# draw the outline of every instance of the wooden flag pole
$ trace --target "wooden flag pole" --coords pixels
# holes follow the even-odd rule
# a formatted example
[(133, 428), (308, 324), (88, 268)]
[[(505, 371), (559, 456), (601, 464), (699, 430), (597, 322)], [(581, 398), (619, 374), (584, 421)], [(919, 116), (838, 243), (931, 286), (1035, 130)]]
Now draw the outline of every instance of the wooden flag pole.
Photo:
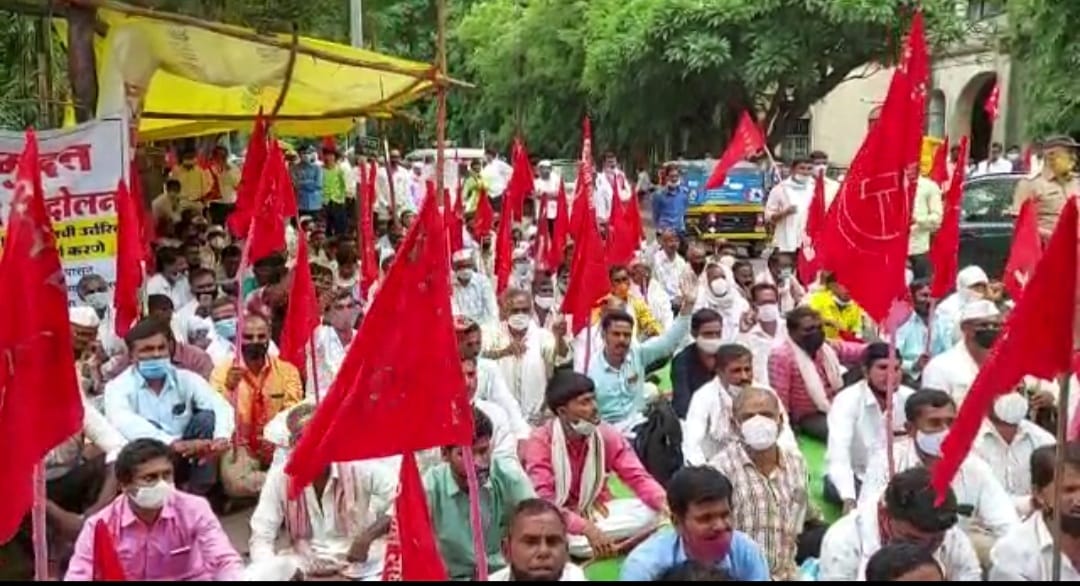
[[(894, 452), (894, 427), (893, 423), (894, 415), (894, 398), (897, 386), (900, 382), (899, 377), (894, 385), (891, 376), (886, 379), (886, 401), (885, 418), (888, 473), (890, 480), (896, 474)], [(896, 326), (894, 324), (888, 334), (889, 338), (888, 357), (890, 361), (896, 356)]]
[(1069, 414), (1071, 373), (1067, 373), (1062, 377), (1061, 390), (1058, 401), (1057, 442), (1054, 476), (1054, 502), (1053, 507), (1055, 512), (1051, 529), (1053, 533), (1052, 564), (1052, 574), (1051, 581), (1056, 582), (1061, 581), (1062, 569), (1062, 531), (1061, 527), (1062, 511), (1061, 503), (1062, 493), (1062, 479), (1065, 466), (1065, 448), (1067, 436)]
[(313, 387), (313, 394), (315, 398), (316, 405), (320, 403), (320, 389), (318, 373), (318, 363), (314, 337), (314, 331), (309, 339), (308, 348), (311, 358), (310, 364)]
[(44, 462), (43, 461), (34, 466), (33, 477), (32, 533), (32, 541), (34, 556), (34, 581), (39, 582), (49, 581), (48, 560), (48, 552), (46, 514), (46, 506), (47, 500)]

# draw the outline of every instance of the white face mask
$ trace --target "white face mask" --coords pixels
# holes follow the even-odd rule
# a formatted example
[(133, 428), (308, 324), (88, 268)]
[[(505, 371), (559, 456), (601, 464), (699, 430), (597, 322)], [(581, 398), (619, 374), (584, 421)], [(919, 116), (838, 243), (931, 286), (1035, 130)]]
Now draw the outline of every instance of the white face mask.
[(973, 290), (969, 288), (963, 288), (958, 290), (960, 298), (964, 303), (968, 303), (980, 300), (984, 298), (983, 294), (977, 291)]
[(948, 429), (943, 431), (932, 433), (925, 433), (921, 431), (917, 431), (916, 436), (916, 443), (920, 451), (929, 456), (934, 457), (941, 457), (941, 447), (948, 433)]
[(531, 318), (528, 314), (514, 314), (508, 317), (506, 321), (507, 324), (510, 329), (519, 332), (528, 329), (531, 319)]
[(596, 432), (597, 426), (595, 423), (587, 420), (580, 420), (570, 424), (569, 426), (574, 433), (580, 436), (587, 437), (591, 436)]
[(467, 284), (471, 280), (473, 272), (471, 268), (464, 268), (455, 270), (455, 275), (458, 281), (463, 284)]
[(780, 317), (780, 312), (778, 304), (772, 303), (759, 305), (757, 308), (757, 321), (771, 323), (778, 322)]
[(792, 181), (797, 185), (801, 186), (805, 186), (809, 181), (810, 177), (806, 175), (798, 174), (793, 174), (791, 177)]
[(536, 296), (534, 300), (535, 305), (541, 309), (548, 310), (554, 305), (554, 296)]
[(718, 338), (703, 338), (699, 337), (695, 338), (695, 342), (699, 349), (708, 354), (715, 354), (724, 341)]
[(722, 265), (727, 267), (729, 270), (733, 267), (736, 262), (736, 258), (731, 255), (724, 255), (719, 258), (718, 262)]
[(1003, 422), (1010, 425), (1017, 425), (1026, 418), (1029, 408), (1028, 402), (1026, 398), (1018, 393), (1014, 392), (997, 398), (994, 404), (994, 413), (997, 418)]
[(815, 176), (819, 175), (826, 171), (827, 171), (828, 164), (815, 164), (813, 167), (813, 172)]
[(160, 480), (151, 486), (138, 487), (129, 497), (134, 505), (143, 510), (157, 510), (162, 508), (174, 490), (174, 486), (164, 480)]
[(106, 309), (110, 306), (111, 302), (110, 296), (108, 292), (97, 292), (86, 295), (85, 300), (89, 306), (98, 311), (102, 311)]
[(730, 289), (730, 286), (727, 280), (723, 278), (717, 278), (710, 281), (709, 286), (711, 292), (715, 297), (720, 298), (727, 296)]
[(760, 415), (757, 415), (741, 423), (740, 430), (743, 439), (747, 446), (754, 451), (762, 451), (773, 447), (776, 443), (779, 431), (778, 423), (774, 420)]

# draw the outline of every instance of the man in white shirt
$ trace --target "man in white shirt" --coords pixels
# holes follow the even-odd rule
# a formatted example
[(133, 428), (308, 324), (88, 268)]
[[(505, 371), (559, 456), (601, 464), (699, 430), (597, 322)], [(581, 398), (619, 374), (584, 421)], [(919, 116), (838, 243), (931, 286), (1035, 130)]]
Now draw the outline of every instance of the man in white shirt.
[(753, 355), (755, 381), (768, 381), (768, 358), (774, 346), (782, 340), (786, 334), (786, 324), (781, 318), (778, 290), (775, 285), (768, 283), (757, 283), (750, 288), (751, 311), (744, 314), (740, 324), (739, 332), (735, 342), (749, 349)]
[(769, 193), (764, 211), (765, 221), (773, 227), (773, 245), (775, 249), (784, 252), (796, 252), (801, 246), (805, 232), (809, 208), (813, 196), (814, 188), (811, 162), (807, 159), (799, 159), (793, 163), (791, 176), (774, 187)]
[(681, 288), (689, 270), (689, 264), (678, 253), (680, 241), (677, 233), (673, 230), (668, 229), (661, 232), (658, 238), (659, 248), (653, 255), (651, 259), (654, 280), (660, 284), (671, 301), (671, 312), (676, 311), (681, 305)]
[(1043, 446), (1056, 444), (1056, 437), (1027, 419), (1030, 408), (1030, 402), (1021, 389), (997, 398), (975, 441), (974, 447), (975, 453), (985, 460), (1012, 498), (1019, 516), (1024, 517), (1031, 512), (1031, 456), (1034, 451)]
[(962, 268), (957, 274), (955, 291), (935, 306), (933, 321), (938, 324), (935, 328), (942, 328), (951, 335), (954, 342), (960, 338), (958, 333), (960, 311), (966, 304), (987, 298), (989, 280), (982, 268), (973, 265)]
[(511, 431), (518, 441), (528, 439), (531, 433), (531, 428), (524, 417), (521, 405), (511, 392), (499, 366), (495, 361), (481, 356), (483, 345), (483, 337), (481, 328), (477, 323), (465, 318), (458, 317), (455, 322), (459, 353), (463, 359), (472, 359), (476, 361), (477, 381), (476, 397), (489, 401), (499, 406), (508, 416)]
[(481, 172), (482, 180), (487, 189), (487, 194), (491, 201), (493, 208), (497, 211), (501, 209), (502, 197), (508, 186), (513, 170), (512, 166), (497, 156), (497, 152), (489, 147), (485, 152), (485, 164)]
[(492, 454), (496, 457), (507, 458), (517, 463), (519, 450), (519, 442), (510, 429), (510, 417), (503, 408), (491, 401), (477, 396), (478, 382), (477, 359), (462, 356), (461, 361), (463, 373), (466, 381), (466, 389), (473, 406), (480, 410), (491, 420), (493, 433), (491, 438)]
[(609, 151), (602, 156), (603, 164), (602, 169), (597, 173), (593, 197), (594, 208), (597, 219), (602, 222), (606, 222), (609, 218), (613, 207), (613, 195), (618, 192), (621, 201), (626, 202), (635, 196), (634, 190), (628, 182), (625, 175), (618, 165), (617, 159), (614, 153)]
[(979, 162), (972, 176), (977, 176), (990, 174), (1013, 173), (1013, 163), (1003, 157), (1004, 149), (1002, 144), (998, 142), (994, 142), (990, 147), (989, 159)]
[[(890, 359), (888, 343), (878, 342), (867, 345), (863, 362), (864, 379), (843, 389), (834, 397), (827, 417), (830, 431), (825, 459), (827, 471), (825, 486), (825, 500), (842, 505), (846, 514), (856, 507), (859, 488), (865, 476), (870, 455), (887, 450), (887, 434), (904, 433), (904, 405), (915, 391), (900, 384), (901, 374), (899, 353)], [(891, 425), (886, 424), (886, 399), (888, 386), (894, 387)]]
[(147, 295), (159, 294), (168, 296), (173, 302), (174, 307), (183, 307), (193, 299), (187, 277), (188, 267), (188, 261), (177, 248), (169, 247), (162, 247), (157, 250), (156, 259), (157, 273), (147, 281), (146, 290)]
[(548, 234), (554, 234), (554, 223), (558, 214), (558, 194), (563, 181), (560, 175), (553, 172), (551, 160), (541, 160), (537, 166), (537, 176), (534, 180), (534, 186), (538, 203), (546, 196), (546, 208), (537, 212), (538, 219), (548, 221)]
[(400, 151), (394, 149), (389, 152), (390, 166), (389, 174), (385, 166), (379, 166), (376, 173), (376, 212), (381, 220), (386, 221), (391, 219), (391, 180), (393, 189), (393, 206), (396, 214), (400, 214), (402, 210), (409, 209), (411, 204), (408, 195), (408, 187), (410, 180), (410, 171), (402, 164)]
[(773, 251), (767, 259), (767, 270), (759, 273), (755, 279), (756, 283), (765, 283), (773, 285), (776, 289), (778, 294), (780, 315), (785, 315), (801, 303), (807, 294), (806, 288), (799, 282), (795, 274), (795, 258), (793, 254), (777, 251)]
[(503, 556), (508, 566), (489, 575), (489, 581), (587, 581), (583, 570), (569, 561), (569, 541), (566, 522), (558, 507), (546, 500), (534, 498), (520, 501), (513, 511), (502, 546)]
[[(980, 559), (985, 562), (993, 542), (1020, 522), (1012, 500), (988, 465), (975, 454), (968, 454), (951, 485), (957, 500), (961, 516), (960, 527), (968, 536)], [(909, 436), (896, 442), (894, 448), (895, 470), (900, 471), (916, 468), (931, 469), (941, 457), (941, 445), (956, 417), (956, 404), (943, 390), (923, 389), (912, 394), (905, 404), (906, 428)], [(889, 475), (887, 453), (881, 451), (873, 455), (868, 466), (860, 503), (878, 493), (887, 482)]]
[(1012, 529), (995, 544), (990, 554), (989, 581), (1048, 582), (1053, 580), (1054, 537), (1050, 527), (1055, 513), (1061, 513), (1061, 582), (1080, 582), (1080, 572), (1077, 568), (1080, 557), (1080, 444), (1072, 442), (1065, 445), (1063, 474), (1060, 480), (1062, 501), (1055, 504), (1055, 470), (1056, 448), (1052, 446), (1039, 447), (1032, 455), (1031, 481), (1036, 512)]
[(936, 183), (927, 177), (920, 175), (918, 179), (912, 212), (908, 254), (912, 267), (914, 278), (927, 278), (932, 270), (928, 254), (932, 236), (940, 228), (943, 219), (942, 190)]
[(950, 490), (941, 506), (935, 506), (938, 496), (930, 483), (930, 473), (924, 467), (901, 471), (893, 477), (884, 491), (880, 490), (871, 498), (833, 524), (826, 533), (820, 550), (818, 581), (849, 582), (865, 580), (865, 571), (868, 561), (882, 546), (890, 543), (913, 542), (933, 550), (948, 581), (982, 581), (982, 571), (970, 541), (958, 527), (958, 507), (955, 495)]

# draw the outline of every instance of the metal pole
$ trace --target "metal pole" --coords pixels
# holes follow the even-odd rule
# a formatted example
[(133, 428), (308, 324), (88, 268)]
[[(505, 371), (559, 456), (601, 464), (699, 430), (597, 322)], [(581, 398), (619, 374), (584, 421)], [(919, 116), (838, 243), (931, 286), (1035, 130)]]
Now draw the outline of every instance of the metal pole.
[(1062, 569), (1062, 537), (1061, 522), (1063, 510), (1061, 506), (1062, 490), (1062, 479), (1064, 472), (1065, 448), (1067, 438), (1071, 373), (1067, 373), (1062, 377), (1061, 390), (1058, 400), (1058, 420), (1055, 469), (1054, 474), (1054, 517), (1051, 529), (1053, 534), (1052, 563), (1052, 576), (1051, 581), (1056, 582), (1061, 581)]

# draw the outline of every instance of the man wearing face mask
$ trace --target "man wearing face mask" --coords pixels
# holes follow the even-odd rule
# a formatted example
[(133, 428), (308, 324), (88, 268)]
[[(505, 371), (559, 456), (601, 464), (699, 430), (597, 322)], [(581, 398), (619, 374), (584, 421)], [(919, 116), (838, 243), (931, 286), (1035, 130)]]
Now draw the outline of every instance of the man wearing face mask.
[[(674, 230), (668, 229), (660, 231), (658, 238), (659, 249), (654, 253), (650, 259), (654, 280), (662, 287), (664, 292), (671, 302), (672, 311), (676, 310), (681, 301), (677, 297), (680, 293), (681, 284), (690, 271), (690, 266), (679, 253), (680, 237)], [(701, 265), (699, 273), (704, 270), (704, 256), (700, 258)]]
[(98, 522), (104, 523), (116, 548), (126, 578), (130, 580), (159, 581), (237, 581), (243, 578), (244, 564), (206, 500), (200, 497), (177, 491), (174, 485), (174, 472), (169, 446), (153, 439), (139, 439), (127, 445), (118, 455), (115, 467), (122, 493), (105, 508), (88, 519), (79, 536), (73, 556), (64, 579), (68, 581), (89, 581), (97, 579), (94, 542)]
[(946, 580), (954, 582), (981, 582), (983, 573), (971, 544), (957, 525), (959, 507), (952, 489), (948, 490), (943, 502), (937, 506), (938, 494), (930, 484), (930, 472), (922, 467), (898, 472), (889, 483), (854, 511), (846, 515), (829, 528), (822, 543), (818, 581), (850, 582), (864, 580), (868, 561), (886, 544), (911, 543), (933, 552), (943, 571)]
[(206, 349), (207, 354), (211, 357), (214, 365), (219, 365), (226, 361), (231, 361), (234, 354), (234, 345), (237, 333), (238, 324), (235, 298), (229, 297), (219, 297), (211, 303), (210, 318), (213, 323), (213, 331), (210, 344)]
[(716, 353), (722, 344), (723, 320), (718, 312), (706, 308), (695, 311), (691, 319), (691, 336), (694, 342), (677, 353), (673, 359), (671, 369), (672, 395), (671, 400), (673, 409), (680, 419), (686, 419), (692, 396), (701, 387), (715, 376), (716, 368)]
[(769, 565), (760, 547), (746, 534), (736, 529), (733, 524), (733, 487), (731, 482), (714, 468), (706, 466), (694, 466), (681, 469), (672, 476), (667, 497), (672, 517), (673, 527), (665, 527), (633, 549), (623, 565), (619, 581), (636, 582), (654, 581), (670, 568), (688, 561), (725, 572), (732, 581), (770, 581)]
[(827, 340), (859, 338), (863, 336), (864, 323), (862, 310), (852, 299), (846, 287), (839, 283), (833, 274), (825, 274), (824, 280), (826, 288), (811, 294), (808, 299), (807, 305), (819, 313), (823, 323)]
[(532, 316), (535, 322), (543, 327), (550, 329), (559, 320), (559, 301), (555, 293), (555, 281), (550, 272), (538, 273), (531, 285), (533, 304), (533, 312)]
[(929, 281), (920, 279), (912, 282), (909, 287), (914, 311), (905, 323), (898, 328), (896, 336), (896, 347), (902, 358), (904, 372), (916, 380), (922, 376), (922, 372), (931, 358), (945, 352), (951, 344), (951, 334), (941, 329), (939, 322), (933, 322), (934, 332), (927, 347), (930, 326), (931, 290)]
[(355, 325), (359, 315), (359, 306), (349, 290), (336, 290), (324, 313), (324, 323), (316, 328), (313, 333), (315, 351), (313, 356), (308, 356), (306, 395), (310, 397), (316, 396), (324, 397), (343, 362), (348, 349), (355, 338), (356, 330)]
[(175, 367), (170, 356), (173, 345), (170, 339), (168, 325), (154, 318), (145, 318), (134, 326), (125, 338), (133, 364), (105, 386), (105, 414), (111, 424), (129, 441), (144, 438), (155, 439), (169, 446), (181, 469), (181, 476), (188, 482), (187, 491), (205, 495), (217, 481), (216, 456), (228, 449), (234, 429), (234, 410), (203, 378), (193, 372)]
[(717, 263), (710, 263), (706, 269), (704, 281), (700, 284), (695, 309), (709, 308), (715, 311), (723, 317), (723, 329), (720, 338), (726, 342), (734, 341), (739, 333), (740, 325), (743, 315), (751, 308), (748, 300), (740, 292), (729, 269)]
[(959, 338), (959, 319), (961, 309), (969, 303), (987, 298), (988, 293), (989, 279), (984, 270), (976, 265), (972, 265), (964, 268), (958, 272), (956, 279), (956, 287), (954, 292), (935, 306), (933, 322), (941, 324), (942, 330), (949, 333), (952, 337), (950, 343), (955, 343)]
[[(198, 268), (190, 271), (189, 278), (193, 299), (175, 311), (172, 318), (175, 330), (186, 333), (194, 329), (200, 329), (211, 330), (210, 316), (212, 303), (217, 298), (219, 291), (216, 276), (210, 268)], [(186, 342), (194, 341), (185, 337)]]
[[(715, 355), (715, 377), (704, 384), (695, 392), (688, 409), (683, 430), (683, 454), (687, 465), (705, 465), (730, 442), (737, 438), (737, 426), (732, 427), (733, 415), (733, 402), (745, 390), (751, 388), (768, 389), (766, 385), (755, 381), (752, 355), (748, 349), (738, 344), (721, 345)], [(780, 404), (780, 411), (784, 418), (780, 426), (779, 443), (786, 448), (797, 448), (798, 444), (787, 420), (785, 408)]]
[(786, 334), (785, 325), (781, 318), (778, 289), (770, 283), (757, 283), (750, 288), (750, 297), (751, 309), (743, 314), (738, 334), (735, 341), (752, 352), (754, 365), (754, 379), (760, 381), (768, 381), (768, 360), (772, 347)]
[(492, 457), (492, 422), (483, 412), (473, 407), (474, 430), (472, 448), (480, 494), (481, 515), (484, 520), (484, 552), (475, 552), (469, 516), (469, 500), (464, 457), (460, 446), (442, 447), (443, 462), (424, 473), (423, 478), (434, 534), (438, 536), (438, 548), (451, 580), (466, 581), (475, 579), (477, 555), (486, 555), (489, 570), (496, 573), (507, 565), (500, 548), (505, 526), (509, 526), (511, 511), (522, 501), (536, 496), (535, 492), (518, 464), (509, 459)]
[(1018, 514), (1023, 518), (1032, 510), (1031, 490), (1032, 455), (1039, 447), (1056, 444), (1056, 437), (1028, 419), (1030, 404), (1022, 388), (997, 398), (974, 443), (974, 450), (990, 467), (1013, 500)]
[(220, 363), (210, 376), (210, 385), (232, 404), (237, 414), (238, 442), (223, 458), (221, 473), (227, 496), (234, 498), (248, 498), (257, 496), (265, 479), (265, 472), (272, 460), (274, 449), (270, 443), (263, 441), (263, 428), (278, 413), (299, 403), (304, 396), (299, 372), (295, 366), (279, 358), (270, 356), (269, 326), (263, 315), (247, 314), (244, 320), (243, 331), (240, 335), (241, 361)]
[(522, 289), (529, 289), (534, 278), (533, 271), (533, 263), (530, 261), (528, 248), (520, 245), (514, 249), (512, 256), (512, 272), (510, 276), (509, 285), (511, 288)]
[[(896, 436), (904, 432), (904, 407), (907, 399), (916, 391), (900, 384), (901, 373), (898, 356), (889, 357), (889, 344), (878, 342), (867, 345), (863, 362), (864, 379), (845, 388), (834, 398), (828, 416), (829, 435), (825, 460), (827, 471), (824, 494), (826, 501), (843, 506), (845, 514), (855, 508), (860, 486), (865, 476), (870, 455), (888, 449), (887, 429)], [(887, 403), (886, 399), (890, 385), (893, 389), (892, 424), (886, 424)]]
[(796, 307), (801, 304), (807, 293), (806, 289), (795, 276), (795, 258), (792, 254), (775, 251), (767, 258), (767, 270), (758, 274), (756, 278), (756, 283), (767, 283), (775, 286), (779, 295), (779, 307), (781, 315), (785, 315)]
[(150, 277), (146, 285), (146, 295), (162, 294), (167, 296), (173, 301), (174, 307), (182, 307), (193, 299), (188, 278), (188, 262), (178, 249), (170, 247), (162, 247), (157, 250), (155, 257), (157, 273)]
[(564, 320), (557, 320), (550, 331), (534, 323), (532, 317), (532, 298), (526, 290), (511, 288), (504, 292), (501, 313), (503, 320), (500, 324), (487, 326), (483, 335), (485, 343), (484, 356), (496, 362), (511, 393), (521, 406), (522, 412), (527, 421), (533, 424), (541, 423), (545, 417), (543, 391), (550, 375), (557, 366), (567, 363), (571, 359), (569, 346), (566, 342), (566, 324)]
[(496, 321), (498, 317), (498, 309), (493, 288), (489, 280), (475, 270), (475, 251), (461, 250), (454, 253), (452, 259), (454, 274), (452, 285), (452, 306), (454, 315), (462, 316), (480, 324), (485, 324)]
[(583, 570), (569, 561), (567, 525), (560, 510), (549, 502), (541, 499), (528, 499), (520, 502), (513, 512), (503, 545), (503, 555), (508, 564), (506, 568), (490, 575), (488, 581), (587, 581)]
[[(1053, 580), (1053, 551), (1056, 538), (1061, 541), (1061, 582), (1080, 582), (1079, 562), (1080, 558), (1080, 443), (1070, 442), (1064, 446), (1064, 464), (1062, 478), (1055, 479), (1056, 446), (1051, 445), (1038, 448), (1031, 456), (1031, 483), (1036, 511), (998, 541), (990, 552), (991, 565), (988, 581), (1036, 582), (1048, 582)], [(1052, 528), (1057, 514), (1061, 514), (1061, 533), (1055, 538)], [(1061, 482), (1061, 501), (1055, 500), (1057, 482)]]
[[(784, 422), (777, 397), (770, 390), (751, 387), (744, 390), (734, 399), (732, 425), (738, 432), (736, 441), (731, 441), (709, 463), (731, 481), (734, 491), (732, 502), (732, 526), (762, 545), (773, 581), (796, 581), (798, 577), (796, 558), (799, 543), (804, 533), (804, 523), (818, 524), (817, 513), (808, 500), (808, 470), (799, 448), (777, 444)], [(824, 530), (813, 528), (810, 532), (819, 540)]]
[[(951, 485), (961, 514), (959, 526), (967, 535), (979, 558), (985, 566), (991, 545), (1020, 521), (1012, 501), (992, 469), (976, 453), (970, 453), (965, 459)], [(956, 417), (957, 406), (944, 391), (929, 389), (923, 389), (912, 394), (905, 403), (905, 412), (907, 436), (894, 444), (894, 462), (897, 472), (919, 467), (931, 470), (941, 457), (941, 447)], [(859, 498), (860, 505), (880, 492), (887, 483), (889, 467), (885, 450), (881, 450), (871, 455), (862, 492)]]
[(840, 182), (828, 176), (829, 162), (829, 156), (823, 151), (817, 150), (810, 153), (809, 157), (812, 164), (812, 171), (815, 181), (823, 177), (825, 185), (825, 201), (827, 209), (831, 204), (839, 190), (840, 186)]
[(982, 161), (977, 164), (972, 176), (975, 177), (982, 175), (993, 174), (1001, 174), (1013, 172), (1013, 166), (1012, 162), (1003, 157), (1004, 149), (1003, 145), (999, 142), (993, 142), (990, 148), (988, 159)]
[(596, 174), (595, 185), (592, 196), (594, 209), (598, 220), (606, 222), (610, 217), (613, 206), (613, 197), (617, 194), (622, 202), (628, 202), (630, 198), (636, 196), (625, 175), (619, 167), (616, 156), (613, 152), (609, 151), (602, 156), (603, 166)]
[(300, 161), (291, 168), (291, 175), (296, 192), (298, 212), (302, 215), (316, 217), (320, 216), (323, 207), (324, 175), (323, 168), (319, 166), (317, 155), (314, 148), (309, 146), (302, 151)]
[(799, 159), (793, 162), (791, 175), (772, 189), (767, 199), (764, 213), (766, 222), (773, 227), (773, 246), (777, 251), (794, 253), (799, 249), (806, 229), (807, 215), (814, 190), (811, 162), (807, 159)]
[[(570, 551), (572, 556), (605, 558), (620, 554), (620, 543), (653, 529), (658, 513), (665, 511), (664, 490), (643, 467), (634, 450), (617, 429), (600, 421), (593, 381), (582, 374), (564, 370), (554, 374), (546, 389), (545, 398), (548, 409), (557, 417), (534, 429), (525, 448), (524, 465), (539, 497), (552, 502), (564, 512), (570, 535)], [(612, 500), (607, 483), (609, 474), (615, 474), (637, 498)]]
[(664, 177), (665, 185), (652, 195), (653, 219), (658, 230), (669, 230), (680, 237), (686, 236), (685, 216), (689, 200), (689, 188), (682, 183), (678, 167), (673, 164), (666, 167)]
[(455, 329), (459, 351), (462, 359), (472, 359), (476, 361), (477, 384), (476, 397), (496, 404), (508, 415), (512, 432), (518, 440), (526, 440), (529, 436), (531, 429), (523, 414), (521, 405), (511, 392), (500, 367), (494, 360), (484, 357), (481, 352), (484, 346), (482, 329), (479, 325), (458, 315), (455, 319)]
[(115, 334), (115, 317), (112, 305), (112, 296), (107, 281), (101, 276), (94, 273), (82, 276), (76, 286), (76, 291), (79, 298), (86, 306), (93, 308), (100, 321), (97, 338), (107, 357), (112, 357), (127, 351), (122, 339)]
[(1029, 181), (1020, 181), (1015, 191), (1012, 212), (1018, 214), (1021, 206), (1026, 199), (1034, 199), (1036, 203), (1036, 212), (1039, 231), (1045, 245), (1056, 224), (1065, 203), (1071, 195), (1080, 194), (1080, 181), (1077, 177), (1076, 168), (1076, 157), (1080, 144), (1067, 136), (1053, 136), (1043, 142), (1044, 164), (1037, 176)]
[(777, 393), (790, 415), (793, 426), (801, 432), (826, 442), (828, 435), (827, 415), (833, 397), (843, 388), (842, 365), (856, 366), (863, 355), (865, 344), (839, 341), (826, 341), (822, 319), (814, 309), (800, 306), (786, 315), (788, 337), (773, 348), (769, 356), (769, 384)]
[(636, 255), (629, 267), (631, 279), (631, 295), (643, 299), (646, 303), (650, 311), (659, 323), (662, 330), (669, 329), (674, 319), (671, 299), (662, 285), (652, 276), (652, 269), (649, 265), (644, 255)]
[[(645, 339), (659, 335), (663, 328), (653, 315), (644, 299), (631, 294), (632, 282), (628, 268), (619, 264), (609, 269), (609, 277), (611, 285), (611, 295), (625, 302), (628, 310), (634, 318), (636, 333), (640, 338)], [(596, 310), (594, 314), (593, 322), (598, 321), (600, 311)]]

